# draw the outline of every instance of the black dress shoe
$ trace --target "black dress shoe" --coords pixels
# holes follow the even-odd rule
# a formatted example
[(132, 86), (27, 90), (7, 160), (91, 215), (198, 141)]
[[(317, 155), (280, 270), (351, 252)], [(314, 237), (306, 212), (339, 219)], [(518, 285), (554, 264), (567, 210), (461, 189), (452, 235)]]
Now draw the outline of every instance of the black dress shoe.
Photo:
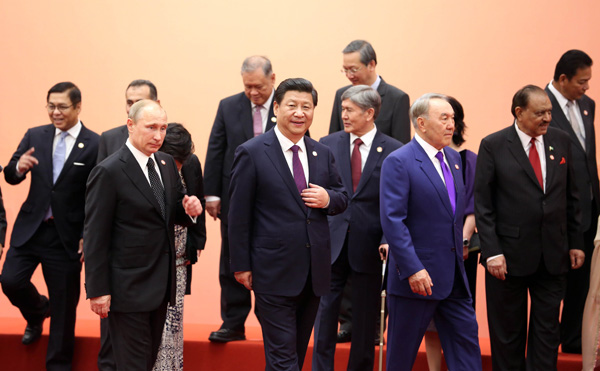
[(351, 342), (351, 332), (349, 332), (344, 330), (340, 330), (337, 334), (337, 343), (344, 343)]
[(217, 330), (219, 331), (210, 332), (209, 341), (214, 342), (224, 343), (232, 341), (246, 340), (245, 333), (236, 331), (229, 329), (223, 329), (225, 328)]
[(581, 347), (574, 346), (576, 347), (566, 346), (562, 345), (561, 349), (562, 353), (575, 354), (582, 354), (582, 350)]
[(50, 310), (49, 303), (48, 299), (44, 296), (42, 296), (42, 300), (44, 301), (47, 308), (41, 320), (37, 322), (33, 323), (34, 322), (28, 322), (24, 334), (22, 338), (22, 342), (24, 345), (28, 345), (38, 340), (41, 336), (43, 328), (43, 324), (44, 320), (50, 316)]

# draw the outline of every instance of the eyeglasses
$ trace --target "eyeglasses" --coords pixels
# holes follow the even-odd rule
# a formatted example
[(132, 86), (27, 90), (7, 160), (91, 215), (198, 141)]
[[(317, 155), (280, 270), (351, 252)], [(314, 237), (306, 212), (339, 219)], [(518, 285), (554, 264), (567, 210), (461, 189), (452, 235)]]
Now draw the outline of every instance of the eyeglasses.
[(348, 69), (344, 68), (340, 70), (343, 74), (347, 75), (350, 74), (354, 75), (355, 74), (365, 66), (361, 66), (357, 68), (355, 67)]
[(74, 106), (73, 105), (65, 106), (67, 105), (62, 105), (56, 106), (52, 104), (48, 104), (46, 107), (49, 113), (56, 111), (54, 110), (58, 108), (59, 112), (63, 113), (70, 108)]

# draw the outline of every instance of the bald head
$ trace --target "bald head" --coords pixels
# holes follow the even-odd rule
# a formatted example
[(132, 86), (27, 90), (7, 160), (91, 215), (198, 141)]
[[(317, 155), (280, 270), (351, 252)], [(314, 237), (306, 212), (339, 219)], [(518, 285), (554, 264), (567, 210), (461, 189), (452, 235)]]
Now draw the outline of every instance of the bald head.
[(148, 156), (159, 150), (162, 145), (166, 133), (167, 125), (167, 116), (165, 111), (157, 102), (150, 100), (141, 100), (132, 105), (127, 122), (130, 143), (137, 149)]

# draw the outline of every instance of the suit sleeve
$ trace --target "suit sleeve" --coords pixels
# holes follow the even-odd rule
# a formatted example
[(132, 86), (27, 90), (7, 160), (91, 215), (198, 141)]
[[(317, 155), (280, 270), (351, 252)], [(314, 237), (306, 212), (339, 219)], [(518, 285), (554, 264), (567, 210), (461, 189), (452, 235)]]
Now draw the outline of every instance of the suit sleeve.
[(341, 97), (341, 95), (338, 90), (335, 95), (333, 107), (331, 117), (330, 123), (329, 134), (336, 132), (341, 130), (340, 125), (341, 119), (340, 115)]
[(210, 134), (205, 163), (204, 184), (206, 195), (222, 197), (221, 193), (222, 187), (222, 181), (224, 161), (227, 147), (227, 138), (223, 111), (224, 113), (223, 101), (219, 105), (216, 117)]
[(106, 146), (106, 135), (103, 133), (100, 137), (99, 142), (98, 153), (96, 162), (97, 164), (104, 160), (108, 155), (107, 149)]
[(402, 159), (395, 157), (387, 157), (383, 163), (381, 172), (380, 189), (380, 212), (382, 228), (389, 245), (389, 251), (395, 262), (398, 275), (401, 280), (405, 279), (425, 268), (417, 256), (415, 249), (407, 224), (407, 217), (411, 187), (410, 178), (405, 164)]
[[(23, 138), (19, 144), (17, 149), (11, 158), (8, 165), (4, 169), (4, 174), (6, 182), (13, 185), (19, 184), (21, 182), (26, 178), (26, 173), (22, 175), (18, 175), (16, 167), (18, 162), (20, 158), (25, 152), (31, 148), (30, 140), (31, 130), (28, 130)], [(32, 155), (36, 157), (35, 151)]]
[(197, 260), (197, 250), (203, 250), (205, 246), (206, 240), (205, 209), (204, 190), (201, 164), (196, 156), (192, 156), (182, 170), (188, 186), (188, 195), (194, 195), (199, 198), (202, 204), (203, 208), (202, 214), (198, 216), (196, 224), (188, 227), (187, 252), (187, 257), (193, 265)]
[(391, 136), (396, 139), (403, 143), (408, 143), (411, 139), (411, 124), (409, 118), (409, 113), (410, 103), (408, 94), (403, 93), (395, 100), (394, 104), (392, 120), (392, 127)]
[(109, 257), (112, 243), (111, 239), (117, 199), (116, 187), (118, 183), (103, 166), (96, 166), (91, 172), (87, 182), (84, 231), (83, 238), (84, 242), (85, 270), (85, 283), (87, 298), (92, 298), (110, 294), (110, 265)]
[(230, 262), (232, 272), (252, 271), (251, 256), (251, 244), (253, 225), (253, 220), (254, 200), (256, 189), (256, 173), (255, 164), (249, 151), (242, 145), (236, 149), (232, 169), (232, 174), (229, 192), (230, 197), (229, 224), (229, 236)]
[(5, 210), (1, 191), (0, 189), (0, 246), (4, 247), (5, 243), (5, 239), (7, 227), (7, 223)]
[[(567, 164), (568, 168), (567, 183), (567, 227), (569, 246), (570, 249), (580, 249), (584, 244), (582, 234), (580, 230), (582, 217), (581, 213), (579, 191), (576, 184), (575, 173), (572, 160), (573, 159), (571, 145), (571, 140), (565, 135), (566, 139), (565, 142), (568, 143), (568, 157)], [(586, 256), (585, 259), (591, 259), (591, 256)]]
[(327, 211), (327, 215), (336, 215), (342, 212), (346, 209), (348, 201), (348, 195), (342, 183), (339, 173), (335, 164), (335, 159), (331, 151), (328, 151), (329, 157), (329, 185), (325, 188), (329, 195), (330, 201)]
[(475, 174), (474, 201), (476, 222), (481, 242), (481, 249), (482, 253), (481, 260), (483, 264), (490, 257), (503, 254), (496, 232), (495, 188), (497, 180), (496, 176), (495, 161), (491, 145), (488, 140), (484, 139), (481, 143), (478, 154)]

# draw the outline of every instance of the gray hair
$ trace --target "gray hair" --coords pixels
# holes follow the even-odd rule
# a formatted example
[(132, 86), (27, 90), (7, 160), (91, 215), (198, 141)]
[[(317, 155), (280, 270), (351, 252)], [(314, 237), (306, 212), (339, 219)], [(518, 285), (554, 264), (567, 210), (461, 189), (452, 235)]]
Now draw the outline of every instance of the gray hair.
[(360, 60), (364, 65), (368, 65), (368, 64), (372, 59), (377, 65), (377, 59), (376, 54), (371, 44), (364, 40), (354, 40), (345, 47), (342, 52), (344, 54), (348, 54), (354, 52), (359, 52), (360, 56)]
[(443, 94), (431, 93), (426, 93), (417, 99), (410, 108), (409, 114), (410, 116), (410, 120), (415, 128), (416, 129), (418, 127), (417, 122), (417, 117), (423, 117), (428, 118), (429, 106), (431, 100), (436, 99), (448, 100), (447, 96)]
[(251, 56), (246, 58), (243, 63), (241, 69), (241, 74), (253, 72), (261, 67), (263, 72), (266, 77), (270, 77), (273, 73), (271, 61), (267, 57), (263, 56)]
[(128, 117), (130, 119), (135, 123), (137, 122), (137, 121), (140, 117), (145, 107), (152, 106), (152, 105), (156, 106), (162, 110), (164, 113), (164, 110), (160, 105), (158, 102), (148, 99), (143, 99), (133, 104), (130, 109)]
[(351, 87), (344, 92), (341, 97), (342, 101), (349, 99), (353, 103), (357, 105), (361, 110), (365, 111), (371, 108), (375, 109), (374, 110), (374, 119), (376, 119), (380, 111), (381, 105), (381, 98), (378, 92), (373, 89), (369, 86), (365, 85), (357, 85)]

